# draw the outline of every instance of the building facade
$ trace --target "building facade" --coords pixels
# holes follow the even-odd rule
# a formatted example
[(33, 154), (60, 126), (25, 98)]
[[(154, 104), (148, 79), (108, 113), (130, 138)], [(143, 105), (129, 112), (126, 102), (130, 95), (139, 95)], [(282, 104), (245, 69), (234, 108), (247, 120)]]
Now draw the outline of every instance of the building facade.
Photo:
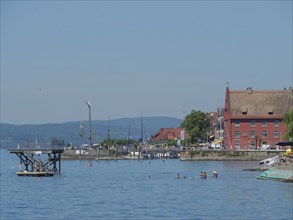
[(276, 142), (284, 141), (284, 137), (286, 130), (286, 126), (283, 120), (283, 115), (293, 108), (293, 92), (292, 88), (281, 90), (254, 90), (250, 87), (245, 90), (241, 90), (229, 91), (229, 85), (227, 85), (226, 90), (224, 113), (224, 129), (223, 148), (236, 150), (241, 149), (256, 149), (263, 148), (266, 146), (275, 146)]
[(222, 148), (223, 136), (224, 132), (223, 117), (224, 108), (217, 107), (217, 112), (214, 112), (210, 113), (211, 123), (210, 139), (209, 142), (211, 143), (211, 147), (214, 148)]

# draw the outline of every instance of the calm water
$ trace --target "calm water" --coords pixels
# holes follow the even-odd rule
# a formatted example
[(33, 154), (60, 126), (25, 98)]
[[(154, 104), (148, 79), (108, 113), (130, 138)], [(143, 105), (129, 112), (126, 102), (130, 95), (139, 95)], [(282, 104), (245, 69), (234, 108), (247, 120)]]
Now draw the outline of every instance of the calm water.
[[(17, 170), (19, 161), (16, 155), (11, 155), (6, 151), (1, 151), (1, 219), (91, 219), (291, 219), (293, 215), (292, 200), (293, 184), (280, 182), (259, 180), (255, 179), (259, 172), (240, 171), (244, 168), (255, 166), (257, 162), (184, 162), (177, 160), (152, 160), (150, 164), (148, 161), (93, 161), (93, 167), (88, 167), (88, 161), (62, 161), (62, 173), (53, 177), (19, 177), (15, 174)], [(206, 180), (201, 180), (198, 176), (201, 171), (207, 171), (209, 175)], [(212, 179), (210, 171), (215, 169), (219, 172), (219, 179)], [(175, 179), (177, 173), (185, 175), (187, 179)], [(148, 175), (152, 176), (152, 180), (147, 179)]]

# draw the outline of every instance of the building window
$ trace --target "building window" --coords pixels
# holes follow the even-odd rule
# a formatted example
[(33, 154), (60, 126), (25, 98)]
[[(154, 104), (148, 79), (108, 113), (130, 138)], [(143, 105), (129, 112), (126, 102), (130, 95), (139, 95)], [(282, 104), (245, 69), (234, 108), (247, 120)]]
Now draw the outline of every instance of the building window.
[(250, 124), (251, 124), (251, 127), (255, 127), (256, 125), (256, 121), (254, 120), (252, 120)]
[(256, 131), (252, 131), (251, 130), (250, 135), (251, 138), (255, 138), (256, 136)]
[(262, 127), (267, 127), (267, 121), (263, 121), (262, 123)]
[(235, 123), (234, 121), (235, 127), (240, 127), (240, 122), (239, 121), (235, 121)]
[(255, 149), (256, 148), (256, 144), (255, 141), (250, 141), (250, 147), (251, 149)]
[(235, 142), (235, 149), (239, 150), (240, 148), (240, 142), (241, 141), (237, 140)]
[(239, 140), (240, 136), (240, 131), (235, 131), (235, 138), (238, 138)]
[(267, 138), (267, 131), (262, 131), (262, 136), (263, 138)]
[(278, 131), (274, 131), (274, 135), (273, 133), (274, 138), (279, 138), (279, 132)]
[(280, 121), (276, 120), (274, 122), (274, 127), (278, 127), (279, 126), (279, 122)]

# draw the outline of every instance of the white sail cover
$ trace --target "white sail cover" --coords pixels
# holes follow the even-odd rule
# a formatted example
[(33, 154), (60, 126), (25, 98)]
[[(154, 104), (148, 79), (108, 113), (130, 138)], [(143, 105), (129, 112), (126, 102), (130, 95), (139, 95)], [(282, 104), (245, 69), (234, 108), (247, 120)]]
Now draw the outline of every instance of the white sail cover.
[(269, 158), (265, 159), (259, 162), (259, 165), (268, 165), (266, 166), (272, 165), (278, 162), (279, 162), (279, 155), (276, 156), (271, 158)]

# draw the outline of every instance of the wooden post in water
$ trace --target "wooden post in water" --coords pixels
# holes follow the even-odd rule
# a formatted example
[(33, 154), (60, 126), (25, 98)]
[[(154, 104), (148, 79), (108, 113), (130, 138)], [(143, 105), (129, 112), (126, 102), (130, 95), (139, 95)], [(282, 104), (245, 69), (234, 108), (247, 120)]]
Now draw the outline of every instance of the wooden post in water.
[(59, 173), (61, 173), (61, 153), (59, 153)]
[(99, 145), (97, 150), (96, 148), (97, 154), (96, 158), (99, 160), (100, 151), (100, 147)]

